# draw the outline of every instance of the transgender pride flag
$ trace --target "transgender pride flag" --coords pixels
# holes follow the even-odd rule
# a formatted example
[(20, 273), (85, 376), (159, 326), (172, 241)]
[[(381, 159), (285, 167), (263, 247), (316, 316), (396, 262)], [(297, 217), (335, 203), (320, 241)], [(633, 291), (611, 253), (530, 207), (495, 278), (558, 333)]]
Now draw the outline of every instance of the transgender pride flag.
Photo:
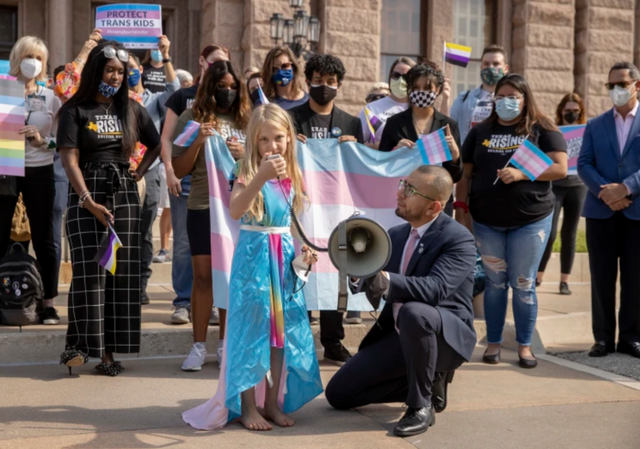
[[(330, 234), (339, 222), (349, 217), (357, 210), (388, 228), (405, 222), (395, 215), (398, 180), (405, 177), (424, 162), (420, 151), (405, 148), (390, 152), (380, 152), (356, 143), (338, 144), (337, 139), (307, 139), (307, 144), (297, 143), (298, 161), (302, 171), (309, 200), (299, 219), (307, 235), (314, 244), (326, 247)], [(239, 230), (239, 222), (231, 219), (229, 212), (230, 189), (228, 181), (234, 162), (223, 139), (218, 134), (208, 139), (205, 145), (209, 182), (209, 198), (211, 221), (212, 271), (215, 305), (226, 309), (228, 301), (230, 275), (234, 249)], [(338, 272), (331, 262), (327, 253), (320, 253), (318, 262), (314, 267), (304, 291), (308, 310), (337, 310), (338, 282)], [(349, 310), (367, 311), (372, 310), (363, 293), (349, 297)]]
[(416, 142), (416, 145), (422, 157), (423, 163), (427, 165), (435, 165), (450, 161), (452, 157), (449, 146), (445, 138), (444, 127), (423, 137)]
[(173, 143), (178, 146), (185, 147), (189, 147), (193, 142), (196, 138), (200, 127), (199, 123), (195, 121), (189, 121), (185, 127), (182, 133), (175, 139)]
[(520, 170), (532, 181), (536, 179), (552, 165), (553, 161), (543, 152), (528, 140), (525, 140), (516, 151), (509, 162)]

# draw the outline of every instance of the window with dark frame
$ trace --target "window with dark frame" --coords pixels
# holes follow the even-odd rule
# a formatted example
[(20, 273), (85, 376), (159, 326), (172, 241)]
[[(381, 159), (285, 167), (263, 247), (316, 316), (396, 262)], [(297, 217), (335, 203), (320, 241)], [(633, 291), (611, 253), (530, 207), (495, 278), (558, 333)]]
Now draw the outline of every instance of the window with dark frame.
[(426, 9), (426, 2), (422, 0), (383, 0), (381, 15), (381, 44), (380, 67), (380, 80), (388, 83), (388, 77), (393, 61), (402, 56), (410, 57), (417, 60), (423, 53), (424, 31), (421, 26), (424, 22), (423, 14)]
[(18, 22), (17, 18), (18, 14), (18, 8), (10, 6), (0, 6), (0, 59), (4, 60), (8, 60), (12, 48), (18, 38)]

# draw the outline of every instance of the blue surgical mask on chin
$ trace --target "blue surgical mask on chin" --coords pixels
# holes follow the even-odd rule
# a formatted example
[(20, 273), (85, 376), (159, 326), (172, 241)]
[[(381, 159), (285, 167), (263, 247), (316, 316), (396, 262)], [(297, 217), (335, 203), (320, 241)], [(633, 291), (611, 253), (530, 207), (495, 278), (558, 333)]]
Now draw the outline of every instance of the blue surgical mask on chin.
[(162, 54), (160, 50), (152, 50), (151, 53), (151, 59), (155, 62), (162, 62), (163, 59)]
[(515, 119), (520, 113), (520, 101), (516, 99), (504, 98), (496, 101), (496, 112), (500, 119), (504, 121), (510, 121)]
[(119, 88), (120, 87), (115, 87), (111, 86), (103, 81), (101, 81), (101, 82), (98, 89), (101, 94), (105, 97), (108, 98), (113, 96), (118, 92)]

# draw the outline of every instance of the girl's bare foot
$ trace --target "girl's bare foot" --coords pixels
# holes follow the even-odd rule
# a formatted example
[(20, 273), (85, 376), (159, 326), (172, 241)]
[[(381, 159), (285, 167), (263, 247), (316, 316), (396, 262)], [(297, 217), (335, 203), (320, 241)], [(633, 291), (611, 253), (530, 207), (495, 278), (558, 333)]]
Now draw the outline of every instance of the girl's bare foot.
[(258, 410), (253, 411), (249, 412), (244, 412), (240, 418), (241, 423), (249, 430), (261, 431), (265, 431), (272, 430), (272, 426), (265, 420)]
[(281, 427), (289, 427), (295, 425), (296, 421), (292, 418), (280, 410), (279, 406), (272, 407), (267, 405), (264, 410), (263, 416), (268, 419), (272, 421), (277, 425)]

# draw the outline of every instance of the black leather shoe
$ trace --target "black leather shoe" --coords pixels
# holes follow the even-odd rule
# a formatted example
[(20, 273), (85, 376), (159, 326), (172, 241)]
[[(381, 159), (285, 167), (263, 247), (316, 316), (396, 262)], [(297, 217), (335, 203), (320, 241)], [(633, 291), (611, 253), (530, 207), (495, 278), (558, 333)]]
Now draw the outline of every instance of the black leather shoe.
[(588, 353), (589, 357), (603, 357), (615, 352), (615, 342), (609, 342), (599, 341), (593, 345)]
[(452, 382), (453, 377), (455, 371), (436, 373), (432, 389), (432, 404), (434, 409), (436, 413), (441, 413), (446, 409), (447, 405), (447, 385)]
[(489, 364), (496, 364), (500, 363), (500, 355), (501, 351), (500, 350), (497, 354), (491, 355), (487, 355), (485, 350), (485, 352), (483, 355), (483, 362)]
[(636, 358), (640, 358), (640, 342), (631, 342), (619, 341), (617, 347), (617, 352), (620, 353), (627, 354), (631, 356)]
[(397, 425), (394, 430), (394, 434), (401, 437), (413, 436), (427, 431), (429, 427), (435, 424), (435, 412), (432, 406), (427, 407), (417, 408), (409, 407), (406, 412)]
[(538, 364), (538, 362), (536, 358), (530, 359), (526, 359), (519, 356), (519, 366), (525, 369), (530, 369), (535, 368)]

